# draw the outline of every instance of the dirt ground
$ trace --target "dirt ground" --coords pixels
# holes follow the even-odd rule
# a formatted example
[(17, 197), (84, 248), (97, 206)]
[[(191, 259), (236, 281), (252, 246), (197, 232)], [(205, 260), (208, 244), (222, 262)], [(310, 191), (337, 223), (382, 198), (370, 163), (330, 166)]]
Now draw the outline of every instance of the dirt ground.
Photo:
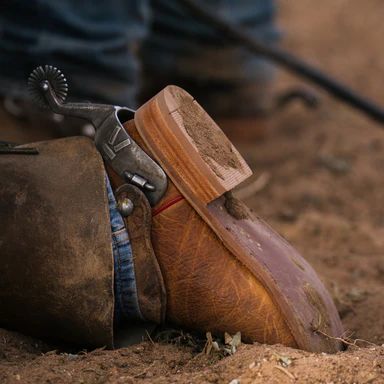
[[(222, 358), (215, 355), (207, 356), (189, 345), (145, 342), (135, 346), (113, 351), (98, 350), (86, 353), (70, 353), (16, 333), (0, 329), (0, 383), (233, 383), (384, 383), (384, 308), (382, 296), (384, 285), (384, 215), (382, 171), (384, 167), (384, 131), (375, 123), (321, 92), (321, 106), (315, 110), (293, 105), (271, 118), (268, 134), (262, 141), (238, 146), (254, 170), (254, 177), (238, 192), (255, 211), (294, 244), (313, 265), (333, 295), (346, 329), (351, 338), (365, 340), (337, 355), (313, 354), (280, 346), (242, 345), (234, 355)], [(324, 0), (320, 2), (310, 0), (280, 1), (280, 23), (285, 31), (285, 46), (338, 77), (363, 93), (383, 103), (382, 79), (376, 77), (383, 73), (384, 59), (382, 48), (384, 2), (380, 0)], [(279, 89), (301, 82), (285, 73), (279, 77)]]

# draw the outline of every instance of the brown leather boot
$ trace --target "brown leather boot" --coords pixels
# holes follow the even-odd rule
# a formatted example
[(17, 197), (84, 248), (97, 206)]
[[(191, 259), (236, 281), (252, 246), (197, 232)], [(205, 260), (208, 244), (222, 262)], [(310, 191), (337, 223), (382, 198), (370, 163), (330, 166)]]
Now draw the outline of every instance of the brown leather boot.
[[(250, 171), (242, 158), (216, 125), (187, 93), (176, 87), (168, 87), (140, 109), (133, 120), (124, 125), (133, 138), (152, 156), (156, 158), (171, 180), (165, 196), (152, 210), (152, 239), (150, 239), (150, 207), (142, 191), (132, 186), (123, 185), (115, 191), (118, 200), (125, 196), (132, 200), (135, 208), (126, 221), (133, 248), (139, 305), (144, 318), (154, 322), (168, 321), (181, 326), (220, 333), (241, 331), (244, 340), (284, 344), (313, 351), (335, 352), (342, 347), (335, 338), (342, 335), (342, 326), (332, 300), (313, 270), (297, 252), (260, 220), (252, 217), (247, 208), (226, 193), (249, 175)], [(0, 209), (3, 227), (0, 233), (0, 325), (16, 329), (39, 336), (52, 337), (92, 346), (113, 345), (113, 261), (104, 168), (100, 157), (92, 143), (83, 137), (32, 144), (40, 153), (36, 156), (1, 154)], [(110, 171), (115, 187), (124, 182)]]
[[(311, 351), (335, 352), (341, 349), (341, 343), (335, 338), (342, 335), (343, 330), (337, 311), (329, 294), (310, 265), (300, 256), (298, 252), (261, 220), (253, 216), (245, 206), (228, 192), (251, 173), (245, 162), (220, 129), (192, 97), (179, 87), (169, 86), (136, 111), (135, 119), (125, 124), (125, 128), (147, 153), (158, 161), (171, 180), (166, 195), (153, 209), (152, 238), (154, 251), (164, 279), (167, 299), (166, 314), (167, 321), (185, 327), (219, 333), (241, 331), (244, 340), (271, 344), (278, 343)], [(115, 186), (121, 183), (118, 177), (113, 177)]]

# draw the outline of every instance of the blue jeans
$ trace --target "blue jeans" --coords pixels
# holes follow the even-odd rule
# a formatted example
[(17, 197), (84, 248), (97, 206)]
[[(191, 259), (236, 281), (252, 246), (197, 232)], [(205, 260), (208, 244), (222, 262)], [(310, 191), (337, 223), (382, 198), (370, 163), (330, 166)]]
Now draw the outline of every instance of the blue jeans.
[[(38, 65), (49, 64), (59, 67), (68, 78), (71, 96), (75, 99), (118, 104), (135, 108), (140, 101), (138, 97), (139, 91), (145, 99), (168, 83), (180, 85), (189, 91), (213, 114), (232, 112), (234, 100), (237, 105), (234, 112), (251, 113), (258, 103), (259, 92), (272, 76), (271, 65), (224, 38), (210, 26), (198, 20), (185, 9), (179, 0), (13, 0), (0, 3), (0, 92), (17, 97), (25, 97), (25, 81), (30, 72)], [(241, 25), (256, 37), (270, 43), (276, 41), (278, 32), (274, 24), (275, 7), (274, 0), (196, 0), (201, 2), (232, 22)]]
[(117, 208), (116, 200), (113, 193), (108, 177), (106, 175), (106, 182), (109, 205), (109, 209), (112, 237), (112, 245), (114, 264), (114, 284), (115, 306), (115, 323), (118, 324), (126, 320), (144, 320), (142, 316), (139, 308), (137, 291), (133, 258), (132, 250), (128, 233), (125, 226), (124, 221)]

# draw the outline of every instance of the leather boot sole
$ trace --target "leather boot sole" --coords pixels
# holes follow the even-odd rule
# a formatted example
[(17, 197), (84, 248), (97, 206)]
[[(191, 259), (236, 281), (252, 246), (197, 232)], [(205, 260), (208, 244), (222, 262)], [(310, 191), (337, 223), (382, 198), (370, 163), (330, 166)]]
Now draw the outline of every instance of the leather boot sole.
[(160, 163), (172, 182), (165, 197), (154, 210), (152, 240), (156, 255), (163, 274), (167, 292), (167, 319), (172, 322), (193, 328), (216, 332), (232, 332), (241, 331), (244, 340), (271, 343), (279, 343), (312, 351), (336, 352), (343, 347), (337, 338), (342, 335), (343, 329), (335, 306), (329, 294), (310, 265), (299, 255), (297, 251), (260, 219), (254, 217), (242, 203), (225, 194), (252, 173), (241, 156), (210, 117), (188, 93), (176, 86), (169, 86), (141, 107), (135, 115), (135, 128), (131, 122), (126, 128), (135, 136), (136, 128), (149, 153)]

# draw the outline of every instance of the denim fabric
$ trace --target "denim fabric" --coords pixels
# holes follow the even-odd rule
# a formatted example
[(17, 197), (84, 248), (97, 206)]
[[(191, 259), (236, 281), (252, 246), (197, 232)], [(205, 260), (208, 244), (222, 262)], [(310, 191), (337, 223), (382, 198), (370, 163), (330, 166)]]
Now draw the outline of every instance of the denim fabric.
[(106, 177), (106, 182), (109, 204), (109, 208), (112, 236), (112, 243), (114, 263), (114, 281), (115, 303), (115, 318), (117, 323), (127, 320), (143, 320), (139, 307), (138, 301), (132, 252), (128, 234), (123, 220), (117, 208), (116, 201), (108, 177)]
[(49, 64), (59, 67), (67, 77), (71, 95), (78, 99), (134, 106), (138, 86), (139, 63), (136, 54), (136, 48), (147, 32), (148, 6), (147, 1), (139, 0), (8, 0), (0, 1), (0, 73), (3, 92), (11, 92), (16, 96), (25, 91), (26, 80), (30, 72), (38, 65)]
[[(176, 84), (190, 92), (213, 117), (244, 115), (256, 113), (262, 107), (267, 88), (273, 79), (274, 71), (272, 65), (225, 37), (213, 27), (202, 21), (198, 20), (183, 7), (182, 2), (176, 1), (158, 0), (153, 2), (152, 16), (153, 20), (152, 32), (144, 44), (143, 52), (144, 82), (143, 99), (147, 99), (168, 84)], [(201, 2), (219, 16), (245, 29), (253, 36), (267, 43), (274, 44), (278, 39), (280, 34), (274, 23), (276, 8), (273, 0), (194, 0)]]
[[(50, 64), (61, 68), (68, 78), (70, 87), (70, 94), (79, 99), (111, 103), (136, 107), (138, 102), (136, 97), (140, 87), (140, 63), (137, 53), (145, 37), (141, 60), (144, 70), (145, 85), (142, 94), (146, 98), (168, 83), (181, 85), (195, 95), (210, 112), (221, 111), (236, 104), (252, 111), (258, 101), (263, 84), (271, 77), (273, 72), (270, 65), (227, 40), (212, 27), (198, 20), (187, 11), (179, 0), (14, 0), (0, 2), (0, 92), (20, 95), (25, 88), (25, 81), (28, 75), (37, 65)], [(275, 7), (274, 0), (196, 0), (214, 9), (218, 14), (247, 29), (253, 35), (272, 44), (278, 37), (278, 32), (274, 24)], [(209, 98), (204, 99), (208, 89)]]

